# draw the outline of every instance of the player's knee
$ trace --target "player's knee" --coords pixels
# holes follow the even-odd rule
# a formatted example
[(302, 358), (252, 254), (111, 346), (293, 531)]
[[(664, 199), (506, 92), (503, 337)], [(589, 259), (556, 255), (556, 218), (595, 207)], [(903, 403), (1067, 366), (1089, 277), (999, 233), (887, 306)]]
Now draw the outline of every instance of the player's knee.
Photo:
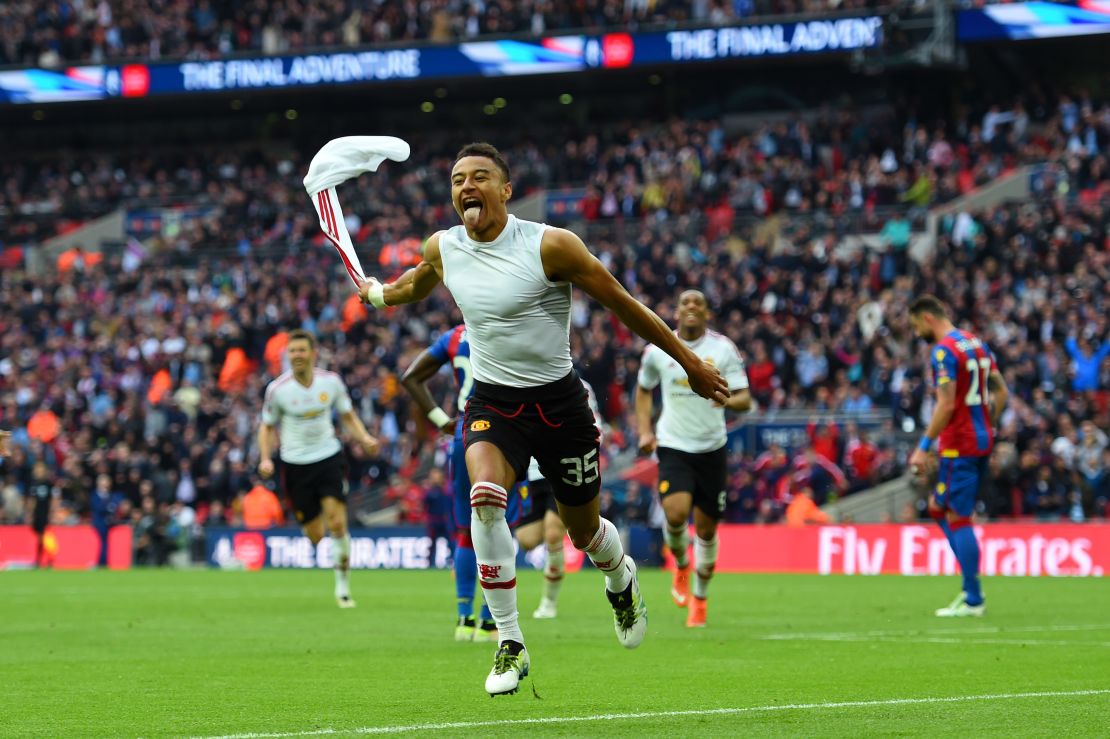
[(592, 532), (579, 529), (568, 528), (568, 534), (575, 548), (581, 551), (586, 551), (596, 535), (596, 531)]
[(695, 531), (698, 538), (707, 542), (712, 541), (716, 535), (717, 528), (715, 524), (695, 524)]
[(480, 482), (474, 484), (471, 489), (470, 500), (473, 516), (480, 522), (487, 525), (493, 524), (499, 520), (505, 520), (508, 498), (506, 490), (495, 484)]

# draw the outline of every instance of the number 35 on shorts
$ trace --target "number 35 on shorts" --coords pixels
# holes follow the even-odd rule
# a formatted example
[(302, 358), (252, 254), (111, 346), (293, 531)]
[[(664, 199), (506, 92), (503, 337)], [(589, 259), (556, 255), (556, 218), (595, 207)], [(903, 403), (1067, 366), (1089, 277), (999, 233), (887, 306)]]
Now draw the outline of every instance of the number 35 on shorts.
[(582, 457), (568, 457), (560, 460), (560, 464), (564, 466), (564, 475), (560, 480), (565, 484), (575, 487), (595, 482), (599, 478), (598, 459), (598, 449), (594, 448)]

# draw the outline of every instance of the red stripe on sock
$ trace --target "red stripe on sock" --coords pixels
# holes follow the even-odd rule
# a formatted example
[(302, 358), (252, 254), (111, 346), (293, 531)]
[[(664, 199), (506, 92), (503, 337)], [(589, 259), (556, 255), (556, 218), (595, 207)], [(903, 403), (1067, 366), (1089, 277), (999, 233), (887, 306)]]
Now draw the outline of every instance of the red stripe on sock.
[(482, 588), (487, 589), (510, 589), (516, 587), (516, 580), (515, 576), (512, 580), (505, 582), (492, 582), (480, 581)]
[(950, 529), (952, 532), (971, 526), (972, 524), (970, 517), (958, 517), (950, 522)]
[(471, 535), (469, 531), (459, 531), (457, 534), (457, 543), (459, 547), (466, 549), (473, 549), (473, 543)]
[(503, 505), (507, 503), (507, 499), (505, 497), (482, 494), (471, 497), (471, 506), (486, 502), (491, 502)]
[(473, 493), (471, 496), (471, 501), (487, 499), (491, 500), (495, 500), (503, 502), (507, 502), (507, 496), (505, 495), (488, 492), (483, 490)]

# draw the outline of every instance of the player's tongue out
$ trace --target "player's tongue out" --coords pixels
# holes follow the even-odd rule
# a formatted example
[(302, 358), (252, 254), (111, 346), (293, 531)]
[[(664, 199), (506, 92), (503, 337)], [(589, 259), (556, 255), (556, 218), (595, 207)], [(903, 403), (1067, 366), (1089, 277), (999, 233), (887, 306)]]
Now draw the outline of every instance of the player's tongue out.
[(476, 198), (467, 198), (463, 200), (464, 218), (468, 226), (473, 227), (477, 224), (482, 210), (481, 201)]

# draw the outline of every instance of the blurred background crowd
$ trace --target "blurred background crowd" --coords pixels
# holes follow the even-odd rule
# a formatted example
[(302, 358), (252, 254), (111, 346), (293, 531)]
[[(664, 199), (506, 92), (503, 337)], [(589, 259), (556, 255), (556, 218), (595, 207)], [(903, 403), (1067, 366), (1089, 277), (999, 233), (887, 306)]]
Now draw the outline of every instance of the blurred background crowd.
[[(445, 130), (412, 120), (412, 161), (387, 167), (343, 191), (347, 224), (361, 255), (384, 278), (393, 278), (418, 259), (421, 238), (458, 220), (450, 205), (448, 176), (455, 150), (469, 139), (488, 139), (503, 149), (513, 171), (515, 199), (554, 192), (566, 208), (544, 215), (575, 230), (630, 291), (669, 320), (679, 291), (696, 286), (709, 296), (715, 327), (740, 347), (758, 406), (740, 426), (802, 418), (796, 444), (733, 444), (727, 520), (779, 523), (801, 493), (822, 504), (903, 474), (905, 458), (898, 436), (919, 433), (932, 410), (927, 347), (910, 332), (905, 308), (921, 292), (935, 293), (952, 307), (956, 324), (976, 332), (992, 346), (1011, 390), (979, 515), (1080, 521), (1110, 516), (1110, 102), (1105, 89), (1042, 76), (1016, 90), (988, 90), (976, 83), (937, 97), (905, 95), (890, 103), (834, 90), (791, 108), (668, 110), (666, 115), (599, 112), (588, 120), (547, 118), (516, 126), (494, 121)], [(273, 493), (256, 475), (255, 435), (263, 389), (284, 367), (284, 332), (304, 327), (321, 338), (321, 364), (344, 376), (359, 414), (384, 445), (376, 459), (349, 445), (350, 479), (360, 514), (393, 505), (401, 522), (438, 527), (444, 514), (446, 440), (432, 431), (403, 391), (398, 376), (420, 351), (462, 318), (442, 288), (419, 307), (370, 312), (360, 305), (319, 229), (301, 183), (309, 158), (331, 133), (365, 132), (364, 117), (349, 112), (248, 141), (206, 135), (198, 122), (188, 142), (169, 137), (140, 146), (46, 146), (0, 156), (0, 427), (13, 429), (13, 455), (0, 466), (0, 524), (26, 520), (30, 486), (47, 479), (54, 491), (53, 522), (134, 523), (142, 557), (161, 562), (192, 526), (279, 524)], [(311, 7), (292, 2), (17, 2), (0, 8), (0, 63), (167, 57), (189, 58), (387, 41), (705, 20), (724, 22), (751, 15), (871, 7), (874, 3), (798, 2), (333, 2)], [(606, 515), (623, 523), (659, 523), (650, 476), (636, 460), (632, 400), (643, 343), (582, 295), (575, 295), (571, 352), (598, 396), (605, 423)], [(47, 242), (121, 209), (132, 223), (125, 245), (76, 244), (50, 254), (45, 269), (29, 269)], [(977, 209), (965, 198), (1030, 165), (1037, 169), (1031, 197)], [(443, 408), (454, 408), (455, 387), (443, 373), (431, 385)]]

